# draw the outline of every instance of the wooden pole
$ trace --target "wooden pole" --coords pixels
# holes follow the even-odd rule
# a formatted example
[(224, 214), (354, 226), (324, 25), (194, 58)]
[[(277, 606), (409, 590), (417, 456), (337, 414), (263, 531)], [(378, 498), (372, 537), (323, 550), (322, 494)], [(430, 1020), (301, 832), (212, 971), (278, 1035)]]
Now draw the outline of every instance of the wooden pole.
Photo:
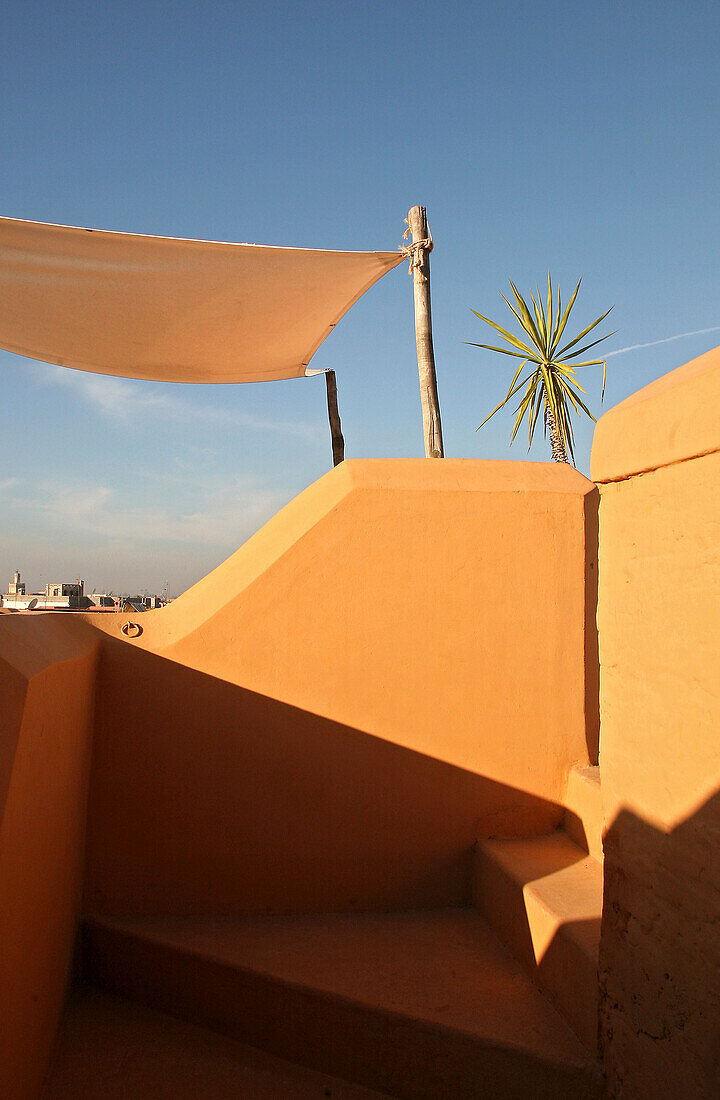
[(344, 460), (344, 441), (338, 407), (336, 375), (334, 370), (329, 370), (325, 373), (328, 411), (331, 434), (333, 461), (334, 467)]
[(444, 454), (432, 335), (432, 321), (431, 317), (429, 247), (418, 243), (430, 240), (425, 207), (415, 206), (408, 213), (407, 221), (413, 243), (419, 246), (412, 250), (411, 263), (413, 279), (416, 341), (426, 457), (442, 458)]

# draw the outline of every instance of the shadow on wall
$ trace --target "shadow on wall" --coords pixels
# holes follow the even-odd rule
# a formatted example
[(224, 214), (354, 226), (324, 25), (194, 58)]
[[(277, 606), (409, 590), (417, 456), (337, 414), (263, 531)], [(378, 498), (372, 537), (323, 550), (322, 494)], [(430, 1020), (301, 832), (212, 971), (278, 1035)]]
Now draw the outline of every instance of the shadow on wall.
[(0, 657), (0, 682), (2, 694), (2, 721), (0, 731), (0, 821), (4, 813), (5, 805), (11, 782), (14, 763), (21, 727), (27, 692), (27, 682), (24, 676), (7, 661)]
[(98, 639), (87, 627), (67, 632), (65, 623), (52, 621), (30, 625), (30, 629), (12, 625), (4, 631), (3, 642), (19, 667), (0, 662), (0, 1094), (20, 1098), (36, 1096), (62, 1005), (70, 965), (82, 890), (85, 810), (92, 744), (92, 726)]
[(85, 909), (94, 915), (275, 913), (426, 907), (469, 904), (471, 852), (477, 837), (523, 835), (552, 831), (563, 813), (555, 803), (181, 665), (115, 640), (106, 640), (99, 674), (95, 740), (88, 809)]
[(720, 935), (717, 930), (720, 902), (720, 794), (715, 794), (694, 814), (668, 834), (626, 810), (621, 811), (605, 836), (605, 904), (600, 947), (601, 1015), (601, 1043), (614, 1094), (643, 1098), (672, 1097), (715, 1097), (720, 1095)]

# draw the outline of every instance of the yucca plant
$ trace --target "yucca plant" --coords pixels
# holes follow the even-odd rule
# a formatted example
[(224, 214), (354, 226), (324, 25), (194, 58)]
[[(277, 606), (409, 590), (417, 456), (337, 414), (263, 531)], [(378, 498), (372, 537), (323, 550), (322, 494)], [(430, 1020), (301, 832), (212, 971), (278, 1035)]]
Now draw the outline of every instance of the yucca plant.
[[(579, 357), (615, 333), (609, 333), (575, 350), (576, 346), (608, 316), (612, 306), (569, 342), (561, 343), (581, 285), (580, 279), (567, 305), (563, 311), (559, 288), (555, 294), (548, 274), (547, 300), (544, 305), (537, 288), (537, 300), (531, 292), (532, 312), (511, 279), (510, 284), (516, 305), (512, 304), (501, 291), (501, 296), (521, 326), (523, 337), (515, 336), (495, 322), (473, 310), (478, 318), (492, 327), (509, 343), (510, 348), (471, 343), (477, 347), (522, 360), (513, 378), (506, 396), (481, 424), (478, 430), (519, 392), (524, 391), (517, 407), (511, 442), (515, 439), (523, 421), (527, 416), (530, 447), (541, 411), (543, 412), (545, 433), (550, 438), (553, 460), (560, 462), (574, 461), (572, 415), (582, 410), (591, 420), (596, 420), (579, 395), (586, 392), (577, 380), (576, 369), (580, 367), (603, 365), (602, 397), (605, 389), (606, 360), (577, 361)], [(530, 368), (521, 379), (525, 367)]]

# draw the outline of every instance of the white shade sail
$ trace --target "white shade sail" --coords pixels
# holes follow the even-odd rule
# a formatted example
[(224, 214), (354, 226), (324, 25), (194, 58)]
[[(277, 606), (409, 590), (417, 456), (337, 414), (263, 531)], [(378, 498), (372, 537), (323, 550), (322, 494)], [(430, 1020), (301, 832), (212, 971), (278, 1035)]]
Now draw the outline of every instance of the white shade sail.
[(303, 376), (318, 346), (359, 297), (405, 257), (402, 252), (343, 252), (189, 240), (100, 231), (0, 218), (0, 347), (23, 356), (95, 373), (159, 381), (209, 383), (255, 382)]

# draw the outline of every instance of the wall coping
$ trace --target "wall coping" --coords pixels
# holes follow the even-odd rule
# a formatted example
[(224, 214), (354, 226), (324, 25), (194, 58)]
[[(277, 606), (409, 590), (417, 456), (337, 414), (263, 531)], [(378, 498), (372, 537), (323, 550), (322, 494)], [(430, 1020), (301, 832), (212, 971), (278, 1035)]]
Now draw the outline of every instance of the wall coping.
[(545, 492), (584, 495), (593, 490), (593, 483), (569, 464), (550, 462), (445, 458), (441, 459), (412, 458), (408, 459), (351, 459), (344, 462), (315, 484), (320, 485), (327, 477), (340, 476), (348, 479), (348, 487), (395, 491), (454, 491), (486, 493), (491, 492)]
[(720, 347), (717, 347), (646, 386), (613, 408), (598, 421), (593, 442), (591, 460), (591, 478), (598, 483), (617, 481), (662, 467), (720, 451), (720, 419), (717, 414), (720, 403)]

